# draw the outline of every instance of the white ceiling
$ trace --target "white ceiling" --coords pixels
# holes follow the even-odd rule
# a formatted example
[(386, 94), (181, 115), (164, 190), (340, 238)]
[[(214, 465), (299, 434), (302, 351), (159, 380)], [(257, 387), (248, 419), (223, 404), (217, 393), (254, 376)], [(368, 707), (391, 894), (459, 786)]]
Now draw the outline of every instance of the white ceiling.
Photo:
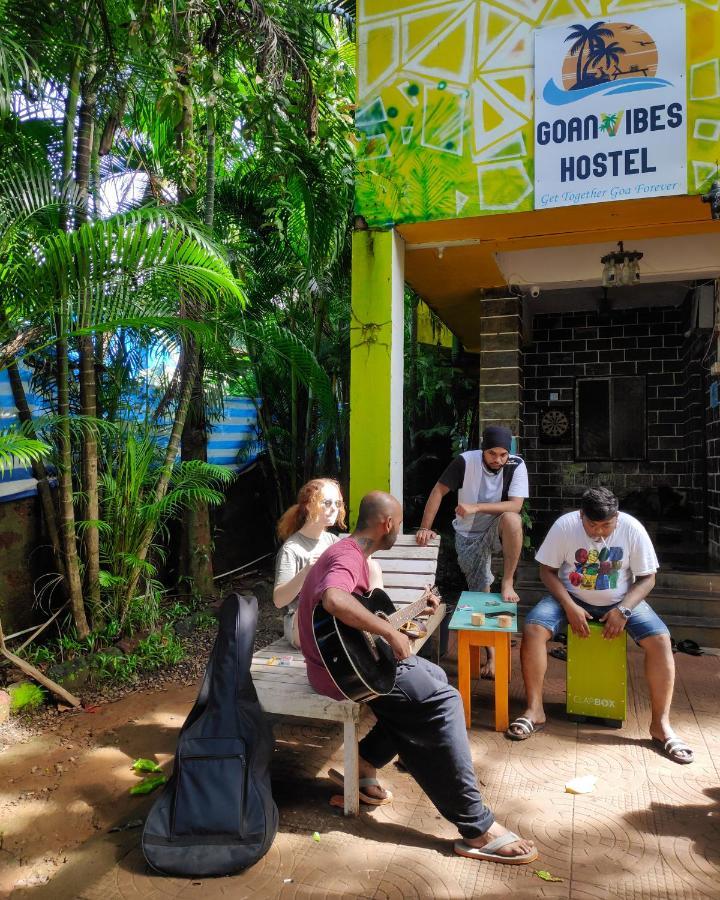
[[(497, 263), (508, 284), (517, 286), (525, 290), (535, 285), (545, 291), (571, 288), (600, 287), (602, 271), (601, 257), (617, 248), (617, 244), (603, 243), (502, 252), (496, 254)], [(641, 284), (665, 282), (687, 283), (688, 288), (693, 281), (711, 279), (720, 276), (720, 221), (717, 233), (709, 234), (625, 241), (624, 249), (641, 251), (644, 255), (640, 262)], [(618, 234), (618, 240), (623, 240), (623, 234)]]

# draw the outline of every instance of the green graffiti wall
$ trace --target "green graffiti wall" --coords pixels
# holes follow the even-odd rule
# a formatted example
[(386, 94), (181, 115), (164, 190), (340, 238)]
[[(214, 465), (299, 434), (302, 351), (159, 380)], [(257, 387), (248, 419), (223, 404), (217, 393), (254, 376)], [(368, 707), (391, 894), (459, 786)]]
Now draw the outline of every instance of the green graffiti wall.
[[(626, 0), (464, 0), (457, 2), (419, 2), (415, 0), (358, 0), (358, 97), (355, 134), (357, 154), (356, 207), (372, 226), (533, 210), (533, 65), (534, 31), (542, 26), (570, 24), (593, 17), (625, 20), (634, 11), (672, 5)], [(720, 0), (690, 0), (687, 4), (688, 194), (708, 190), (720, 152)]]

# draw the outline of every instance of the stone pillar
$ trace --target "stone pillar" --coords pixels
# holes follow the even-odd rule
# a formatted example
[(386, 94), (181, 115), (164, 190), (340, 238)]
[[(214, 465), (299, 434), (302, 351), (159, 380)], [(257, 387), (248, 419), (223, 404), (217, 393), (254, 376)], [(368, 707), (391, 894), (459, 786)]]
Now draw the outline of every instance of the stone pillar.
[(506, 297), (496, 298), (483, 296), (480, 301), (480, 339), (479, 414), (480, 432), (489, 425), (503, 425), (509, 427), (516, 438), (520, 435), (522, 410), (522, 299), (517, 297)]
[(350, 328), (350, 522), (355, 524), (360, 498), (370, 490), (388, 491), (403, 502), (403, 388), (404, 366), (404, 241), (395, 231), (360, 230), (353, 233), (352, 248), (352, 306)]

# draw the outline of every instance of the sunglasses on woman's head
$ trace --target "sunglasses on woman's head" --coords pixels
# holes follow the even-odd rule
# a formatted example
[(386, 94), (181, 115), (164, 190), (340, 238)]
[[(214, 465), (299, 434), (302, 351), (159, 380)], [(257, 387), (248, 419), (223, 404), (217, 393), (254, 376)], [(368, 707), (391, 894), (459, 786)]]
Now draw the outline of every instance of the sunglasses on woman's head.
[(338, 509), (342, 508), (344, 504), (342, 500), (336, 500), (326, 499), (321, 501), (321, 505), (327, 509), (334, 507)]

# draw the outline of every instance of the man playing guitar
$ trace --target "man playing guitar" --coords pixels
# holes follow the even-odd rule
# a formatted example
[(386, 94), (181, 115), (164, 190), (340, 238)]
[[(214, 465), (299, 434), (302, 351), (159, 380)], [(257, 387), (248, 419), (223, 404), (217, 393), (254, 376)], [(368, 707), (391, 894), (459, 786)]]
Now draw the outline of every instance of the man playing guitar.
[[(386, 620), (371, 613), (352, 594), (365, 593), (369, 587), (368, 557), (374, 552), (393, 547), (402, 522), (402, 509), (398, 501), (388, 493), (372, 492), (361, 500), (356, 530), (350, 537), (331, 546), (320, 557), (306, 579), (299, 598), (298, 621), (301, 647), (307, 663), (308, 678), (316, 691), (334, 699), (345, 699), (322, 662), (313, 631), (313, 611), (320, 602), (325, 611), (350, 627), (384, 638), (398, 661), (396, 683), (391, 692), (367, 701), (378, 721), (359, 744), (361, 799), (376, 806), (391, 801), (391, 796), (377, 783), (377, 771), (398, 755), (441, 814), (455, 825), (463, 838), (454, 844), (455, 853), (472, 858), (511, 864), (526, 864), (538, 858), (533, 842), (521, 838), (499, 825), (480, 795), (465, 727), (461, 699), (456, 689), (450, 686), (442, 669), (428, 661), (412, 655), (410, 640)], [(437, 597), (427, 600), (431, 612), (437, 605)]]

